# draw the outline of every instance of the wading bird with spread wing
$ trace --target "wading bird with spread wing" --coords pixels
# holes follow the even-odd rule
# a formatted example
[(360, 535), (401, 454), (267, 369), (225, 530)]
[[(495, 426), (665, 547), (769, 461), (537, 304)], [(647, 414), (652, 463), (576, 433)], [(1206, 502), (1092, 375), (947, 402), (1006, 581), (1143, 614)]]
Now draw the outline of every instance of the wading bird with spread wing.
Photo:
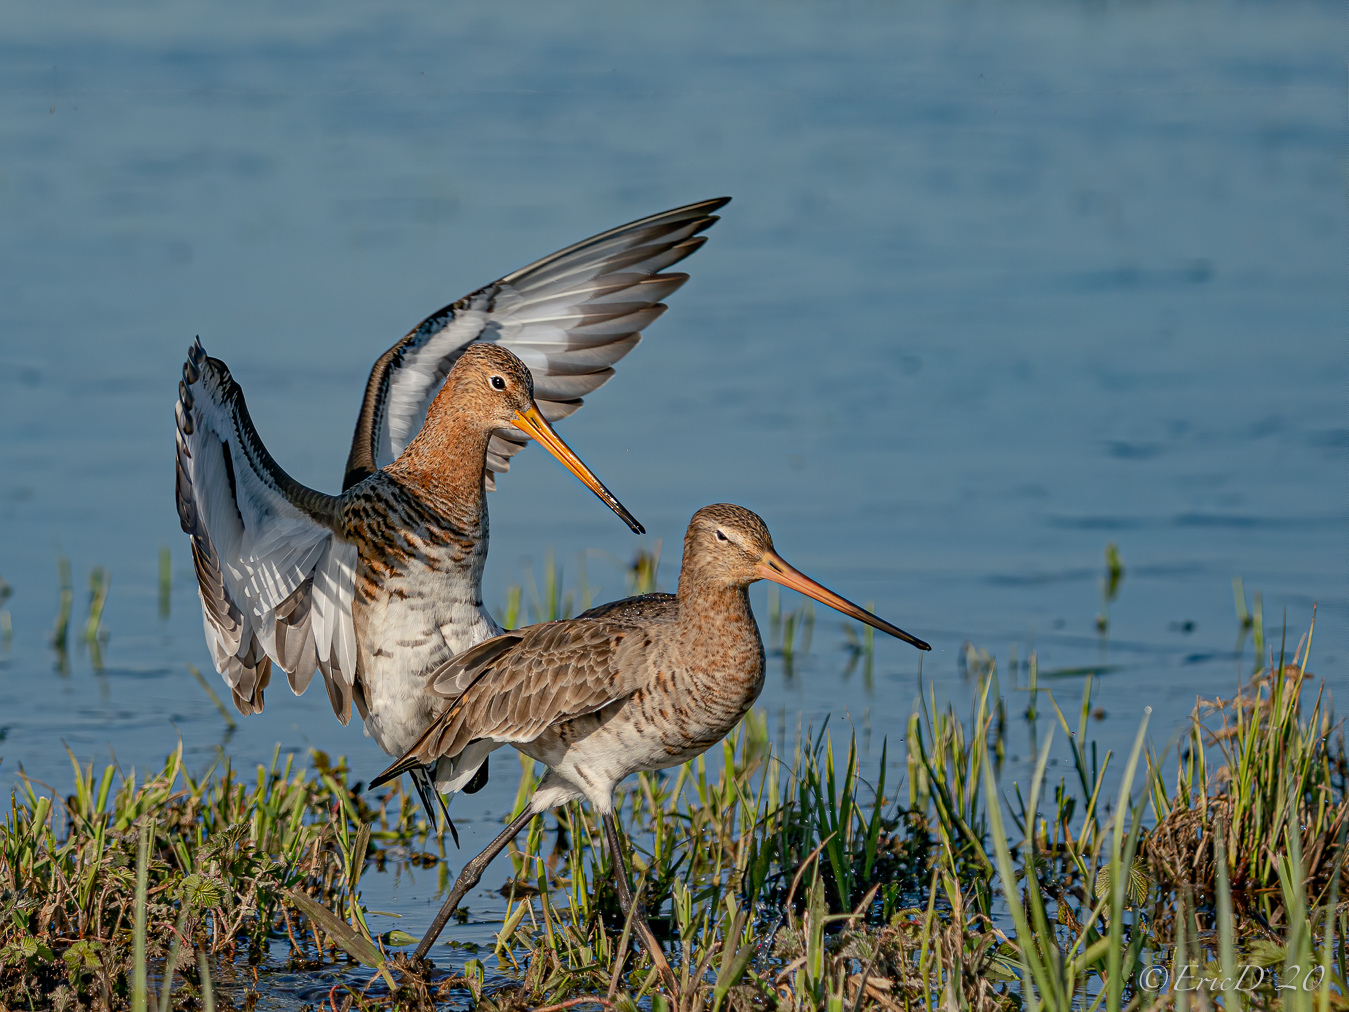
[[(641, 527), (558, 437), (549, 424), (574, 412), (665, 309), (660, 300), (682, 286), (688, 275), (665, 270), (700, 247), (725, 198), (685, 206), (600, 234), (508, 275), (430, 316), (377, 360), (368, 382), (340, 495), (329, 495), (298, 484), (271, 458), (252, 423), (240, 389), (223, 362), (208, 357), (198, 341), (189, 352), (177, 401), (177, 504), (182, 528), (191, 538), (208, 644), (242, 714), (259, 712), (273, 662), (286, 673), (293, 692), (302, 693), (318, 669), (339, 720), (348, 722), (353, 701), (369, 735), (391, 756), (404, 753), (445, 705), (425, 688), (425, 673), (457, 653), (502, 631), (483, 606), (480, 584), (489, 537), (485, 492), (529, 439), (540, 441), (640, 534)], [(433, 819), (425, 772), (413, 770), (413, 778)]]
[[(478, 856), (469, 861), (415, 953), (424, 958), (452, 912), (489, 863), (533, 817), (573, 799), (587, 799), (602, 818), (625, 914), (632, 910), (633, 898), (620, 851), (613, 808), (615, 786), (631, 773), (674, 767), (705, 752), (733, 729), (756, 700), (764, 685), (765, 654), (748, 596), (748, 585), (762, 579), (775, 581), (926, 651), (931, 646), (828, 590), (791, 566), (777, 553), (765, 523), (740, 505), (716, 504), (697, 511), (687, 529), (677, 595), (651, 594), (600, 606), (576, 618), (529, 626), (482, 642), (433, 671), (428, 686), (449, 704), (406, 755), (372, 781), (372, 788), (408, 770), (434, 768), (435, 787), (450, 793), (470, 784), (490, 752), (508, 743), (548, 768), (524, 810)], [(670, 985), (674, 979), (640, 907), (630, 915), (643, 943)]]

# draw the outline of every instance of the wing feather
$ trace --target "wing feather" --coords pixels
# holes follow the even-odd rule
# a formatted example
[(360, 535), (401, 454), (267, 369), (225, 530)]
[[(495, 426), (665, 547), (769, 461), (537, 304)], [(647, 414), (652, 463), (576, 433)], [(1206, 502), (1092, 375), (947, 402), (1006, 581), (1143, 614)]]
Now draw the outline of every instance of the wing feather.
[(206, 636), (215, 666), (230, 686), (237, 707), (246, 715), (260, 711), (273, 662), (286, 673), (292, 689), (299, 694), (308, 686), (316, 666), (338, 683), (333, 705), (345, 723), (356, 673), (355, 629), (351, 610), (358, 548), (341, 536), (341, 499), (302, 486), (281, 469), (264, 447), (249, 416), (242, 392), (222, 361), (208, 358), (198, 341), (190, 350), (176, 406), (177, 434), (176, 498), (182, 529), (190, 535)]
[(533, 741), (553, 723), (595, 712), (635, 691), (645, 671), (629, 655), (632, 646), (650, 642), (644, 630), (634, 622), (612, 617), (601, 619), (576, 619), (539, 624), (485, 641), (445, 662), (428, 676), (428, 689), (452, 702), (405, 755), (370, 782), (372, 788), (414, 767), (438, 764), (437, 786), (446, 790), (470, 777), (483, 745), (470, 755), (467, 750), (477, 742), (491, 742), (495, 745)]
[(673, 622), (677, 620), (678, 613), (677, 598), (674, 594), (662, 593), (643, 594), (596, 606), (582, 613), (578, 618), (585, 619), (611, 618), (618, 619), (638, 619), (646, 622), (657, 621)]
[(605, 368), (589, 373), (570, 375), (547, 375), (535, 385), (535, 397), (550, 400), (571, 400), (580, 398), (606, 383), (614, 373), (613, 368)]
[[(608, 381), (614, 364), (637, 345), (641, 331), (666, 310), (661, 300), (679, 288), (689, 275), (660, 272), (694, 252), (707, 238), (699, 234), (719, 220), (714, 213), (730, 199), (718, 198), (684, 206), (603, 232), (524, 267), (434, 313), (380, 357), (371, 371), (343, 482), (345, 490), (394, 460), (421, 428), (428, 408), (463, 349), (474, 341), (498, 342), (521, 357), (533, 374), (539, 408), (551, 422), (565, 417), (581, 407), (582, 398)], [(506, 471), (510, 457), (528, 442), (523, 433), (514, 433), (507, 446), (497, 446), (489, 455), (488, 488), (493, 488), (492, 472)]]
[(523, 342), (512, 345), (512, 350), (536, 375), (543, 370), (556, 375), (568, 375), (581, 374), (610, 365), (628, 353), (640, 341), (640, 335), (633, 335), (625, 339), (597, 346), (560, 349), (554, 344)]

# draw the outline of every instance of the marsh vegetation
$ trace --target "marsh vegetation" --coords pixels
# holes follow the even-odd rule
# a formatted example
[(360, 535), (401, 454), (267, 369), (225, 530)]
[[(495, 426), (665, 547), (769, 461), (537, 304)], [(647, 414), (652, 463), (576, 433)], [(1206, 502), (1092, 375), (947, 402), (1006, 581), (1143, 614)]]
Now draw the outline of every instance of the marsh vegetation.
[[(681, 982), (678, 994), (665, 993), (621, 914), (600, 829), (589, 810), (573, 805), (536, 822), (510, 851), (512, 874), (500, 887), (505, 906), (492, 948), (438, 946), (434, 963), (413, 964), (400, 949), (416, 940), (401, 932), (371, 933), (359, 885), (367, 866), (425, 868), (447, 887), (455, 860), (400, 789), (366, 793), (343, 763), (314, 752), (303, 770), (289, 756), (245, 774), (222, 760), (197, 777), (177, 750), (149, 777), (73, 762), (73, 788), (63, 800), (49, 786), (24, 779), (0, 831), (0, 997), (8, 1008), (252, 1008), (278, 972), (323, 980), (331, 1008), (546, 1007), (936, 1009), (1121, 1008), (1220, 1002), (1227, 1008), (1344, 1007), (1346, 972), (1343, 842), (1349, 821), (1345, 741), (1308, 669), (1311, 631), (1294, 647), (1257, 640), (1258, 665), (1229, 698), (1198, 703), (1188, 732), (1163, 749), (1152, 746), (1145, 714), (1130, 755), (1099, 754), (1090, 737), (1093, 675), (1073, 700), (1045, 688), (1030, 657), (1028, 693), (1005, 693), (994, 658), (971, 646), (965, 662), (980, 691), (965, 715), (928, 698), (872, 762), (845, 727), (799, 728), (793, 745), (773, 747), (765, 713), (755, 711), (718, 751), (663, 775), (643, 774), (627, 785), (619, 808), (635, 877)], [(1032, 778), (1018, 783), (1004, 771), (1010, 721), (1041, 722)], [(788, 665), (809, 618), (774, 612), (770, 644)], [(529, 605), (539, 618), (567, 607), (552, 565)], [(1259, 968), (1259, 987), (1186, 990), (1185, 981), (1236, 979), (1244, 967)], [(1054, 740), (1068, 740), (1071, 766), (1054, 777), (1047, 764)], [(517, 812), (534, 786), (534, 764), (522, 762)], [(853, 660), (869, 664), (870, 641), (853, 634)], [(655, 581), (651, 564), (634, 567), (634, 580)], [(889, 758), (903, 755), (905, 772), (896, 782)]]

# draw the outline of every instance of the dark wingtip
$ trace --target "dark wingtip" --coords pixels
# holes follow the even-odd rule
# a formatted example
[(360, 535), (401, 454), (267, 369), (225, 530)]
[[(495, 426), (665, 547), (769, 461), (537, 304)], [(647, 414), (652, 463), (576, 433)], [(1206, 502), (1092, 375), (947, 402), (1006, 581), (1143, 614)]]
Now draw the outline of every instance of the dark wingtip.
[(403, 773), (399, 763), (396, 763), (384, 771), (371, 780), (367, 790), (372, 790), (385, 785), (398, 778)]

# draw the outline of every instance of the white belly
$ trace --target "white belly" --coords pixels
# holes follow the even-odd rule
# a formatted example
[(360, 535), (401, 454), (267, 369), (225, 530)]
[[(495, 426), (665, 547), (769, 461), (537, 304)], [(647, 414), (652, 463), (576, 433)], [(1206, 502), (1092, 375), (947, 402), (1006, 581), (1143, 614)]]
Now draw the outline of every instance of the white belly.
[(425, 691), (426, 676), (437, 666), (463, 650), (502, 631), (484, 608), (463, 596), (451, 583), (425, 571), (388, 582), (382, 601), (365, 606), (358, 618), (361, 678), (367, 704), (365, 731), (388, 755), (401, 756), (412, 746), (447, 703)]
[(552, 726), (533, 741), (516, 747), (551, 768), (531, 802), (537, 812), (577, 797), (586, 797), (602, 815), (612, 810), (614, 789), (624, 778), (636, 772), (672, 768), (697, 757), (721, 741), (749, 710), (763, 686), (762, 674), (737, 689), (715, 691), (679, 672), (671, 690), (677, 698), (700, 699), (702, 703), (672, 716), (667, 712), (668, 697), (641, 689), (599, 711)]

